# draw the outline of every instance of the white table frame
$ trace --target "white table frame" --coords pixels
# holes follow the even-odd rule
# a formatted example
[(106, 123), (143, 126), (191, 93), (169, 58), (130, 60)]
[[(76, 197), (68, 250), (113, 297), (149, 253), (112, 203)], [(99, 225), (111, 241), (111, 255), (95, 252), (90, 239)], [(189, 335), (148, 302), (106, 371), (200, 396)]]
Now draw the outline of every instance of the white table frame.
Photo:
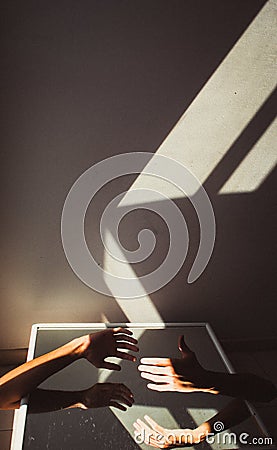
[[(33, 360), (34, 356), (35, 348), (38, 331), (43, 330), (64, 330), (68, 329), (72, 330), (93, 329), (98, 329), (112, 328), (121, 326), (133, 329), (139, 328), (156, 329), (184, 327), (205, 327), (209, 336), (210, 337), (228, 372), (229, 373), (235, 373), (233, 368), (222, 347), (213, 330), (209, 324), (205, 322), (195, 323), (39, 323), (32, 326), (27, 357), (27, 361)], [(13, 430), (11, 444), (11, 450), (22, 450), (27, 412), (28, 404), (28, 397), (24, 397), (21, 401), (19, 409), (15, 411), (13, 425)], [(255, 417), (258, 426), (263, 434), (268, 437), (270, 437), (263, 423), (257, 414), (253, 406), (248, 403), (247, 404), (251, 412)]]

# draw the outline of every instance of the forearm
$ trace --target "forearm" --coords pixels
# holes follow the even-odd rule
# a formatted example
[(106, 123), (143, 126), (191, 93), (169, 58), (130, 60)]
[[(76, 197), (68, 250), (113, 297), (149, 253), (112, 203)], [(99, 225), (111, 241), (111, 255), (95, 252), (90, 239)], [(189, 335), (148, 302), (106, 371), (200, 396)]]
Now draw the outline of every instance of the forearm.
[(27, 395), (46, 379), (50, 376), (59, 371), (81, 357), (88, 338), (87, 336), (82, 336), (84, 337), (78, 338), (51, 352), (34, 359), (24, 364), (9, 372), (0, 378), (0, 408), (5, 409), (13, 409), (17, 407), (21, 398)]
[(221, 422), (224, 426), (224, 430), (235, 426), (239, 424), (248, 418), (251, 414), (250, 411), (244, 400), (238, 399), (235, 399), (210, 419), (208, 421), (210, 427), (213, 433), (217, 433), (216, 429), (214, 429), (214, 424), (217, 422)]
[(266, 402), (273, 400), (276, 396), (277, 392), (275, 386), (269, 381), (253, 374), (231, 374), (218, 372), (206, 371), (205, 377), (207, 386), (213, 388), (215, 392), (225, 395), (246, 400)]
[[(217, 433), (230, 428), (239, 424), (248, 418), (251, 414), (248, 407), (243, 400), (238, 399), (234, 399), (233, 401), (211, 418), (202, 424), (193, 431), (194, 435), (194, 442), (197, 443), (201, 442), (210, 434), (217, 434)], [(213, 426), (219, 422), (222, 423), (224, 427), (223, 430)]]
[(82, 391), (69, 391), (51, 390), (35, 389), (31, 394), (29, 405), (28, 409), (30, 413), (39, 413), (59, 410), (72, 407), (83, 407), (83, 400)]

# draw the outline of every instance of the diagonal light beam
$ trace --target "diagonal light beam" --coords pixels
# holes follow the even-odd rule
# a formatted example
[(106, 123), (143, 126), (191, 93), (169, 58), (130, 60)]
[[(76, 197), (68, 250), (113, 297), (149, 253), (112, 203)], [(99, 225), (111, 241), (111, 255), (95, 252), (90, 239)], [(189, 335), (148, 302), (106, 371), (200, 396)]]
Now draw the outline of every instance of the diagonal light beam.
[(277, 133), (277, 120), (275, 120), (268, 128), (235, 170), (219, 192), (221, 194), (252, 192), (258, 189), (266, 177), (267, 177), (277, 164), (277, 158), (276, 145), (273, 144), (276, 139)]
[[(256, 113), (274, 89), (276, 76), (276, 65), (272, 49), (277, 48), (277, 35), (275, 31), (277, 24), (277, 4), (275, 0), (269, 0), (249, 26), (210, 78), (156, 152), (171, 157), (182, 163), (195, 174), (200, 181), (204, 183), (216, 166)], [(131, 188), (151, 188), (161, 192), (171, 198), (181, 197), (181, 193), (174, 186), (153, 177), (144, 177), (143, 173), (136, 179)], [(122, 201), (126, 205), (128, 201), (128, 192)], [(154, 164), (155, 156), (148, 164)]]
[[(269, 0), (249, 26), (191, 104), (156, 152), (182, 162), (203, 184), (264, 102), (270, 95), (275, 86), (275, 61), (270, 50), (276, 47), (276, 0)], [(131, 322), (147, 321), (152, 322), (158, 322), (160, 317), (149, 297), (142, 299), (133, 300), (135, 301), (115, 299)], [(129, 189), (145, 188), (152, 189), (162, 193), (171, 198), (178, 198), (183, 194), (174, 186), (159, 178), (144, 176), (143, 171)], [(109, 259), (109, 255), (105, 252), (104, 263), (104, 268), (116, 270), (117, 261)], [(134, 276), (131, 266), (126, 263), (125, 268), (126, 272), (121, 276)], [(128, 192), (119, 204), (128, 205)], [(263, 166), (263, 176), (272, 168)], [(190, 413), (198, 419), (198, 414), (191, 410)], [(154, 156), (149, 164), (155, 164)], [(128, 429), (128, 425), (123, 421), (124, 426)]]

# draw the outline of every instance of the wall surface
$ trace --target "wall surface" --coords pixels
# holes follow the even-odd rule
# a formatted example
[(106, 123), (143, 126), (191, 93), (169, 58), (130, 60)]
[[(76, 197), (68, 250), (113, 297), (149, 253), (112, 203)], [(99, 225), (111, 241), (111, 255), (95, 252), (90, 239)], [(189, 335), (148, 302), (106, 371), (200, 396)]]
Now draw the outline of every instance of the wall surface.
[[(276, 320), (274, 262), (274, 242), (276, 234), (276, 210), (274, 200), (276, 190), (274, 134), (274, 85), (275, 81), (273, 44), (276, 27), (276, 1), (246, 0), (220, 1), (166, 0), (58, 1), (1, 1), (1, 112), (2, 118), (1, 149), (1, 270), (0, 299), (1, 305), (0, 348), (18, 348), (27, 346), (31, 324), (41, 322), (100, 322), (105, 317), (111, 322), (131, 320), (127, 309), (140, 309), (139, 299), (122, 309), (123, 304), (86, 286), (71, 270), (62, 247), (60, 232), (61, 215), (66, 196), (74, 181), (88, 168), (107, 157), (127, 152), (156, 152), (179, 159), (196, 174), (208, 192), (214, 208), (217, 226), (217, 235), (213, 255), (203, 275), (194, 284), (188, 284), (186, 280), (197, 250), (199, 235), (197, 218), (188, 200), (177, 193), (171, 196), (188, 221), (191, 245), (184, 266), (172, 281), (150, 296), (151, 306), (164, 321), (209, 321), (221, 338), (269, 338), (276, 334)], [(140, 210), (130, 214), (122, 223), (121, 236), (123, 244), (132, 250), (137, 247), (137, 234), (141, 228), (152, 228), (157, 238), (157, 248), (149, 262), (133, 267), (137, 277), (161, 263), (169, 243), (168, 232), (164, 223), (151, 211)], [(100, 266), (105, 265), (104, 248), (99, 236), (99, 223), (104, 206), (117, 194), (130, 189), (136, 177), (131, 174), (111, 182), (98, 194), (88, 208), (86, 220), (86, 236), (89, 247)]]

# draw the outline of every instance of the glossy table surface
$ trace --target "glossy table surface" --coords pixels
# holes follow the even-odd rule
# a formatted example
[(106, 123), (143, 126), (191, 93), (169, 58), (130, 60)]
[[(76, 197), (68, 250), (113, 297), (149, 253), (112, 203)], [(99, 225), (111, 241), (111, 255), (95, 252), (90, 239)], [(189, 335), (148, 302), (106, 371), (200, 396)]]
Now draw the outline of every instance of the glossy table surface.
[[(163, 426), (169, 428), (194, 428), (214, 415), (232, 400), (227, 397), (201, 393), (182, 394), (178, 393), (162, 393), (149, 390), (146, 381), (140, 377), (137, 367), (141, 357), (179, 357), (177, 342), (180, 334), (184, 334), (187, 343), (191, 349), (195, 351), (200, 363), (208, 370), (227, 372), (232, 369), (209, 325), (203, 324), (189, 324), (145, 325), (131, 324), (129, 327), (138, 338), (140, 350), (137, 363), (119, 361), (123, 369), (119, 372), (97, 369), (85, 360), (77, 361), (46, 380), (40, 387), (46, 389), (75, 391), (87, 388), (98, 382), (123, 383), (131, 389), (135, 398), (135, 404), (125, 412), (110, 407), (86, 409), (75, 408), (39, 413), (29, 413), (28, 406), (33, 398), (23, 400), (15, 421), (12, 444), (12, 450), (75, 450), (106, 449), (125, 450), (154, 448), (135, 442), (133, 423), (138, 418), (143, 418), (146, 413)], [(62, 345), (75, 337), (94, 332), (104, 328), (104, 324), (42, 324), (33, 327), (28, 358), (36, 357)], [(247, 433), (250, 438), (264, 436), (258, 419), (253, 416), (231, 430), (239, 437), (240, 433)], [(224, 445), (223, 433), (219, 433), (212, 443), (203, 442), (193, 448), (205, 449), (248, 448), (240, 443), (238, 438), (236, 444), (227, 441)]]

